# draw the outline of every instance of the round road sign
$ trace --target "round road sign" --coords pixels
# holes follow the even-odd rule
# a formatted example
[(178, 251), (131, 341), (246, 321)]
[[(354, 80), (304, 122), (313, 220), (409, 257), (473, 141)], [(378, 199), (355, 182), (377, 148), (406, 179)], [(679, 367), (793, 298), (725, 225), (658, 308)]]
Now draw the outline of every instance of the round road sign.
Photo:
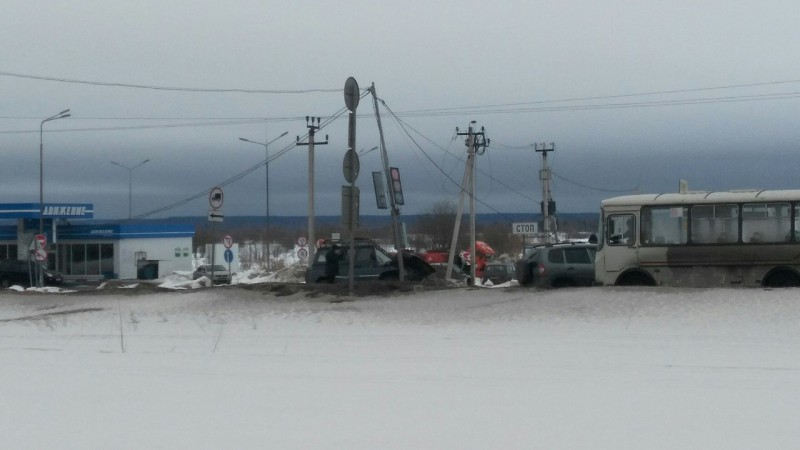
[(360, 163), (359, 158), (357, 154), (353, 149), (349, 149), (346, 153), (343, 160), (343, 171), (345, 179), (348, 183), (354, 183), (357, 178), (359, 174), (360, 168)]
[(300, 236), (297, 241), (297, 245), (303, 247), (307, 245), (307, 239), (308, 238)]
[(35, 252), (35, 258), (36, 260), (41, 262), (46, 260), (47, 258), (47, 252), (43, 249), (36, 249)]
[(230, 235), (226, 235), (223, 239), (223, 245), (224, 245), (226, 249), (230, 249), (232, 247), (233, 241), (232, 243), (232, 238)]
[(298, 250), (297, 253), (298, 258), (302, 259), (306, 259), (308, 257), (308, 253), (307, 249), (303, 248), (302, 248)]
[(232, 250), (228, 249), (226, 249), (224, 253), (224, 258), (225, 262), (230, 263), (233, 261), (233, 254)]
[(344, 88), (344, 98), (346, 107), (349, 111), (354, 112), (358, 105), (360, 97), (360, 93), (358, 84), (353, 77), (349, 77), (346, 81)]
[(210, 190), (209, 196), (209, 202), (210, 206), (214, 209), (218, 209), (222, 206), (224, 198), (223, 197), (223, 192), (221, 187), (215, 187)]

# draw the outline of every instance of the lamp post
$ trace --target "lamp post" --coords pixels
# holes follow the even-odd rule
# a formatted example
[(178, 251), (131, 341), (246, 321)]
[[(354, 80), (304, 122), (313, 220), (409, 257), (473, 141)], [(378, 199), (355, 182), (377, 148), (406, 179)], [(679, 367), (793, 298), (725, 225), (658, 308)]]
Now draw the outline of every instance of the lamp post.
[[(43, 179), (43, 127), (44, 123), (55, 120), (70, 117), (70, 109), (66, 109), (41, 121), (40, 126), (40, 174), (39, 186), (40, 190), (39, 201), (40, 205), (39, 206), (40, 217), (39, 224), (39, 234), (44, 234), (44, 212)], [(37, 279), (37, 287), (43, 287), (43, 274), (37, 263), (38, 276)]]
[(358, 156), (363, 156), (373, 151), (378, 149), (378, 147), (376, 146), (370, 149), (365, 151), (363, 148), (358, 154)]
[(121, 164), (114, 161), (110, 161), (111, 164), (121, 167), (129, 171), (129, 215), (128, 219), (132, 219), (132, 176), (133, 170), (141, 166), (150, 161), (149, 159), (146, 159), (134, 166), (130, 167)]
[(287, 130), (277, 137), (265, 143), (254, 141), (240, 137), (239, 140), (246, 142), (263, 146), (265, 149), (265, 223), (266, 265), (266, 269), (270, 270), (269, 232), (269, 218), (270, 214), (269, 209), (269, 158), (268, 145), (274, 142), (288, 134)]

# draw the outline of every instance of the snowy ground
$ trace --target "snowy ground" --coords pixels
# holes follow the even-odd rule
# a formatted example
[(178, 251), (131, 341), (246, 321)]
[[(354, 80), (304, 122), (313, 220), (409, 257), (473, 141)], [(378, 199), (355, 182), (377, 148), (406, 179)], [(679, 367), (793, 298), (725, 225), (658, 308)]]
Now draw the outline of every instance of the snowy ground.
[(303, 289), (277, 289), (262, 285), (150, 292), (109, 286), (100, 291), (62, 295), (8, 290), (0, 292), (0, 399), (0, 447), (19, 449), (265, 448), (386, 449), (533, 449), (720, 449), (795, 448), (800, 440), (800, 290), (680, 290), (660, 288), (596, 288), (541, 291), (516, 288), (427, 290), (346, 299)]

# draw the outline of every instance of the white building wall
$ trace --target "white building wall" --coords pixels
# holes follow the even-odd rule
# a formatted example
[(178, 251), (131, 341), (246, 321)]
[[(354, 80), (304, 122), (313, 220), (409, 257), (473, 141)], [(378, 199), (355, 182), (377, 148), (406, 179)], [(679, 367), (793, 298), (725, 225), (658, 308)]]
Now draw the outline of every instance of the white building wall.
[(115, 248), (115, 254), (117, 255), (116, 270), (120, 279), (137, 279), (137, 264), (136, 255), (140, 252), (146, 253), (146, 259), (152, 261), (158, 261), (159, 270), (158, 279), (178, 271), (192, 271), (192, 237), (182, 237), (180, 238), (161, 238), (127, 239), (120, 240)]

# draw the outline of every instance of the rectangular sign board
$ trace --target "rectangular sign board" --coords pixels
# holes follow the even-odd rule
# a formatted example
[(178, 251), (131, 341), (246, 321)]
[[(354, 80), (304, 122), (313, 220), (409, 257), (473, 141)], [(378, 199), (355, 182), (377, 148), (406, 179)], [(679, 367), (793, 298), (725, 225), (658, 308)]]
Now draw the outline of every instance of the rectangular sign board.
[(224, 214), (220, 211), (211, 209), (213, 210), (209, 210), (208, 217), (208, 221), (211, 222), (223, 222), (224, 218)]
[(538, 223), (534, 222), (530, 222), (526, 223), (512, 223), (512, 234), (517, 235), (533, 235), (538, 233)]

